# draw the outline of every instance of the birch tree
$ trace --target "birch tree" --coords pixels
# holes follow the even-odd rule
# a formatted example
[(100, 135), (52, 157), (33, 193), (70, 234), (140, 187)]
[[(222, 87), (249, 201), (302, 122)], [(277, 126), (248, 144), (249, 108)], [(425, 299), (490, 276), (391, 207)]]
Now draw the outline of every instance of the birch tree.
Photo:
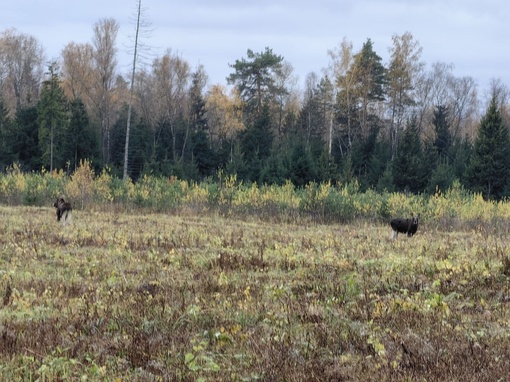
[(177, 148), (178, 120), (187, 114), (186, 110), (186, 100), (190, 77), (190, 68), (189, 63), (177, 55), (172, 53), (170, 49), (167, 53), (161, 57), (154, 59), (152, 67), (152, 83), (154, 94), (156, 112), (158, 117), (158, 122), (156, 136), (159, 136), (161, 129), (169, 128), (172, 141), (171, 145), (173, 162), (177, 162), (179, 159)]
[(389, 50), (391, 56), (389, 66), (387, 72), (387, 95), (389, 108), (390, 132), (393, 156), (395, 156), (400, 133), (403, 128), (404, 122), (411, 116), (405, 113), (416, 103), (414, 92), (418, 76), (425, 65), (420, 61), (422, 49), (414, 38), (411, 33), (407, 32), (402, 35), (395, 35), (392, 37), (393, 45)]
[(357, 76), (356, 70), (353, 66), (354, 57), (353, 48), (353, 43), (344, 38), (337, 48), (327, 51), (331, 59), (329, 70), (332, 74), (335, 86), (335, 91), (337, 98), (336, 103), (337, 109), (336, 113), (341, 125), (345, 128), (347, 139), (347, 145), (351, 149), (353, 140), (353, 124), (352, 111), (356, 96), (356, 90), (355, 83)]
[(80, 44), (72, 42), (66, 45), (62, 51), (62, 69), (61, 73), (62, 79), (62, 85), (67, 97), (71, 100), (81, 99), (83, 103), (88, 107), (89, 113), (92, 109), (92, 100), (94, 84), (94, 70), (93, 66), (94, 52), (92, 45), (88, 43)]
[(112, 117), (113, 107), (113, 99), (115, 87), (115, 81), (117, 62), (116, 56), (117, 54), (116, 42), (119, 25), (113, 18), (102, 19), (93, 26), (94, 68), (94, 72), (96, 76), (96, 85), (94, 98), (98, 111), (98, 115), (100, 122), (102, 138), (102, 151), (104, 164), (110, 163), (110, 139), (111, 127), (113, 124)]
[(418, 125), (421, 133), (430, 138), (434, 135), (434, 131), (432, 122), (435, 108), (439, 106), (448, 108), (448, 123), (452, 138), (456, 140), (468, 138), (473, 139), (475, 135), (477, 119), (478, 119), (478, 99), (476, 82), (470, 77), (455, 77), (453, 73), (454, 68), (453, 64), (448, 64), (440, 62), (432, 64), (431, 69), (420, 74), (415, 88), (416, 103), (414, 110), (418, 116)]
[(295, 89), (297, 80), (293, 73), (293, 67), (289, 62), (283, 61), (281, 66), (276, 68), (274, 72), (274, 81), (275, 87), (274, 102), (272, 103), (273, 109), (272, 113), (276, 121), (276, 132), (275, 136), (279, 139), (281, 139), (283, 135), (283, 128), (285, 116), (290, 113), (297, 113), (296, 106), (297, 95)]
[(221, 85), (217, 84), (212, 86), (209, 91), (206, 98), (206, 109), (210, 138), (211, 142), (221, 145), (223, 141), (227, 140), (231, 141), (239, 132), (246, 128), (242, 120), (242, 101), (236, 89), (232, 89), (230, 94), (227, 93), (227, 89)]
[(22, 107), (35, 105), (38, 99), (40, 87), (43, 75), (44, 52), (42, 47), (36, 38), (30, 35), (18, 32), (16, 29), (9, 29), (0, 34), (0, 90), (9, 111), (9, 116), (14, 116), (17, 110)]

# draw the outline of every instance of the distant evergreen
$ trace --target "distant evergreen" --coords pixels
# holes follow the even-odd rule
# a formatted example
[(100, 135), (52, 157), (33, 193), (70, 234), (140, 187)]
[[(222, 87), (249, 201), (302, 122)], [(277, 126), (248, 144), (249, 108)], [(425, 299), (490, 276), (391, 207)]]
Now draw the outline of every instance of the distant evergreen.
[[(290, 182), (300, 188), (312, 183), (328, 183), (338, 187), (350, 183), (361, 191), (425, 193), (446, 192), (455, 183), (495, 200), (510, 196), (510, 145), (507, 88), (496, 83), (492, 89), (495, 96), (479, 124), (476, 84), (470, 77), (455, 78), (449, 65), (433, 65), (429, 71), (421, 60), (421, 49), (410, 33), (392, 37), (390, 61), (385, 65), (370, 37), (356, 51), (347, 39), (330, 54), (332, 62), (322, 75), (310, 71), (300, 89), (291, 63), (268, 47), (259, 53), (248, 49), (245, 56), (228, 65), (233, 69), (226, 79), (228, 88), (220, 84), (210, 84), (205, 69), (200, 64), (194, 73), (186, 59), (169, 52), (155, 59), (132, 80), (134, 87), (126, 173), (135, 183), (146, 174), (168, 178), (173, 177), (194, 182), (216, 182), (227, 176), (240, 183), (283, 184)], [(17, 163), (23, 171), (62, 170), (72, 173), (83, 159), (88, 159), (98, 174), (107, 163), (111, 176), (124, 176), (127, 116), (130, 83), (117, 71), (113, 49), (110, 56), (95, 43), (91, 46), (69, 45), (61, 60), (50, 64), (47, 73), (36, 63), (37, 51), (2, 57), (0, 64), (0, 172)], [(94, 42), (114, 42), (117, 24), (112, 20), (98, 24), (111, 29), (95, 31)], [(14, 57), (22, 58), (27, 71), (19, 83)], [(23, 42), (24, 36), (13, 33), (12, 37)], [(0, 35), (0, 45), (5, 44), (7, 35)]]
[(416, 117), (412, 117), (409, 121), (399, 143), (399, 150), (397, 155), (393, 164), (393, 177), (395, 186), (398, 191), (407, 191), (415, 193), (423, 191), (427, 182), (426, 171), (429, 164), (424, 161), (424, 155), (421, 142), (418, 134)]
[(497, 105), (496, 97), (493, 97), (487, 110), (481, 121), (479, 132), (474, 144), (473, 153), (467, 171), (467, 179), (472, 190), (480, 192), (488, 199), (498, 199), (505, 195), (505, 189), (509, 183), (510, 167), (510, 140), (508, 130), (503, 121), (501, 113)]

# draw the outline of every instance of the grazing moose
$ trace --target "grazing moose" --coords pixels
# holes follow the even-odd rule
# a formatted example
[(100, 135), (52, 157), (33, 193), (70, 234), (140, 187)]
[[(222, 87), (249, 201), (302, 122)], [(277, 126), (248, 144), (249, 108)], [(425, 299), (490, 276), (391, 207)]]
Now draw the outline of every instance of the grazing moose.
[(393, 239), (396, 239), (398, 233), (405, 233), (409, 237), (411, 237), (417, 232), (419, 216), (414, 216), (409, 219), (398, 218), (392, 219), (390, 223), (393, 231)]
[(72, 208), (71, 203), (67, 202), (62, 198), (57, 198), (55, 204), (54, 202), (54, 207), (58, 210), (56, 211), (57, 217), (57, 221), (60, 222), (60, 221), (65, 222), (70, 222), (71, 220)]

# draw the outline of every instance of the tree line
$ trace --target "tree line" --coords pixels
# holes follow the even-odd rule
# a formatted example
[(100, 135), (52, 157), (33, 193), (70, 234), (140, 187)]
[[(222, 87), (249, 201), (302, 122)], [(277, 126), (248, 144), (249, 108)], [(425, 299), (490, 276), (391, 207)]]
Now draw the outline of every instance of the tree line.
[[(138, 69), (131, 78), (119, 72), (116, 41), (119, 25), (114, 19), (102, 19), (93, 25), (91, 42), (82, 44), (71, 42), (65, 46), (58, 61), (45, 62), (43, 49), (36, 38), (13, 29), (0, 33), (0, 166), (5, 172), (14, 162), (26, 171), (65, 169), (71, 174), (83, 159), (89, 159), (98, 172), (107, 166), (114, 175), (122, 176), (124, 167), (133, 181), (146, 174), (176, 177), (187, 180), (200, 181), (223, 174), (234, 174), (239, 181), (282, 185), (288, 179), (298, 187), (313, 182), (357, 182), (361, 190), (400, 191), (415, 193), (445, 191), (456, 181), (488, 198), (501, 198), (510, 194), (509, 151), (509, 90), (501, 81), (493, 80), (484, 103), (479, 96), (476, 81), (470, 77), (455, 77), (452, 65), (438, 62), (427, 67), (421, 58), (422, 49), (410, 32), (392, 36), (388, 63), (383, 63), (370, 38), (358, 50), (345, 38), (329, 52), (330, 64), (320, 73), (310, 72), (300, 88), (291, 64), (269, 47), (259, 53), (248, 49), (245, 56), (230, 64), (231, 72), (224, 84), (210, 84), (204, 66), (192, 68), (186, 60), (170, 49)], [(129, 117), (130, 121), (129, 148), (126, 156), (126, 128)]]

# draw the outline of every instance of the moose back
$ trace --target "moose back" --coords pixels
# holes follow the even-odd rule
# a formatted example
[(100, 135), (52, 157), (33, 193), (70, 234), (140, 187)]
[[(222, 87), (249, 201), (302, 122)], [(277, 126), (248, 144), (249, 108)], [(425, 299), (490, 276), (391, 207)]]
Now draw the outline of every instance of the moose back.
[(419, 216), (414, 216), (411, 218), (395, 218), (391, 220), (390, 224), (392, 228), (393, 232), (393, 238), (397, 237), (398, 233), (405, 233), (409, 237), (411, 237), (417, 232), (419, 220)]

